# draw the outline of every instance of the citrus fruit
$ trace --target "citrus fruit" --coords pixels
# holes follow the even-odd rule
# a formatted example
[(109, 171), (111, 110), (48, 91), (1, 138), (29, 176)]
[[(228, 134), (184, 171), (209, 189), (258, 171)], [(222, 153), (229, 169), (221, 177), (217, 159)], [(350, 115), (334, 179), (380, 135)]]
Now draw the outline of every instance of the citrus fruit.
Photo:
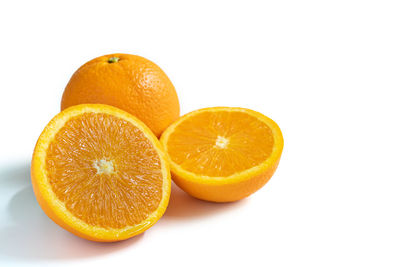
[(185, 115), (168, 127), (160, 139), (171, 165), (172, 178), (176, 184), (189, 194), (200, 199), (216, 202), (229, 202), (239, 200), (250, 195), (262, 187), (272, 176), (278, 165), (283, 147), (283, 138), (280, 129), (276, 123), (262, 114), (248, 109), (227, 107), (216, 107), (197, 110)]
[(38, 140), (33, 155), (31, 169), (31, 178), (36, 197), (44, 212), (54, 221), (62, 227), (79, 236), (90, 240), (108, 242), (126, 239), (144, 231), (153, 225), (163, 214), (168, 204), (171, 187), (169, 167), (159, 141), (146, 125), (129, 113), (108, 105), (94, 104), (83, 104), (66, 109), (54, 117), (45, 128)]
[(175, 88), (168, 77), (159, 66), (149, 60), (139, 56), (126, 54), (111, 54), (96, 58), (86, 63), (77, 70), (73, 75), (67, 85), (62, 96), (61, 107), (62, 110), (74, 105), (87, 103), (112, 105), (128, 112), (132, 114), (144, 122), (153, 132), (158, 137), (174, 121), (179, 118), (179, 103)]

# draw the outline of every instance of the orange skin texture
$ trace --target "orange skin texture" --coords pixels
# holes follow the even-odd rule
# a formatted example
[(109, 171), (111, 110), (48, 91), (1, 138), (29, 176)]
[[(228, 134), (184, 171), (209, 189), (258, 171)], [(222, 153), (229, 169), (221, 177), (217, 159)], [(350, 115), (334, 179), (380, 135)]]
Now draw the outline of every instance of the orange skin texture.
[[(111, 54), (96, 58), (86, 63), (75, 72), (68, 83), (63, 94), (61, 104), (61, 111), (73, 105), (89, 103), (96, 104), (105, 104), (117, 107), (130, 113), (138, 118), (146, 124), (153, 132), (158, 137), (173, 122), (179, 118), (180, 110), (178, 97), (175, 89), (171, 81), (161, 68), (151, 61), (145, 58), (136, 55), (122, 54)], [(109, 59), (114, 57), (119, 58), (117, 62), (109, 63)]]
[(257, 191), (261, 188), (268, 182), (275, 172), (279, 163), (279, 159), (268, 169), (262, 173), (256, 176), (246, 180), (236, 183), (216, 185), (202, 184), (193, 182), (178, 174), (172, 171), (172, 179), (179, 187), (192, 196), (199, 199), (212, 202), (222, 203), (227, 202), (232, 202), (240, 200), (249, 196)]

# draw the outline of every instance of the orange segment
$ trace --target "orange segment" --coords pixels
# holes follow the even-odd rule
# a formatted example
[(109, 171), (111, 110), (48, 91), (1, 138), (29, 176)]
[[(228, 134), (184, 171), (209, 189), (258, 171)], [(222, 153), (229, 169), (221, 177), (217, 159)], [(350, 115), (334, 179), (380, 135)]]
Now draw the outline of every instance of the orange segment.
[(277, 124), (262, 114), (251, 110), (240, 108), (217, 107), (198, 110), (184, 116), (168, 128), (160, 138), (169, 158), (174, 181), (183, 189), (195, 197), (206, 200), (221, 202), (238, 200), (255, 192), (269, 180), (276, 168), (283, 148), (283, 140), (281, 132)]
[(186, 170), (196, 174), (217, 177), (225, 177), (250, 168), (255, 166), (266, 160), (271, 153), (274, 142), (271, 129), (255, 117), (250, 116), (245, 113), (237, 112), (221, 111), (217, 113), (213, 112), (203, 112), (194, 117), (189, 120), (185, 120), (176, 127), (173, 133), (169, 136), (168, 147), (168, 151), (174, 151), (170, 155), (172, 160)]
[(104, 105), (78, 105), (65, 110), (55, 117), (45, 129), (39, 139), (33, 156), (32, 167), (32, 180), (37, 198), (45, 212), (58, 224), (68, 230), (84, 238), (99, 241), (114, 241), (128, 238), (144, 231), (156, 222), (163, 214), (167, 206), (170, 192), (170, 181), (168, 165), (163, 154), (161, 146), (157, 139), (145, 125), (133, 116), (119, 109)]

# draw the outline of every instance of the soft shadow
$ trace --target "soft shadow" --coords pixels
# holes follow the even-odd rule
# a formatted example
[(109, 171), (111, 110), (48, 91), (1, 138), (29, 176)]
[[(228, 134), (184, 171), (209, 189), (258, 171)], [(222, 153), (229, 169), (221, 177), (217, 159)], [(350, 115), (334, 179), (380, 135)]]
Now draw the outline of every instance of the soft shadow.
[[(98, 257), (110, 253), (115, 253), (120, 250), (124, 249), (137, 243), (142, 239), (144, 234), (139, 235), (126, 241), (111, 243), (98, 243), (79, 238), (68, 232), (57, 225), (46, 216), (36, 201), (30, 182), (30, 168), (29, 163), (25, 163), (13, 165), (2, 165), (0, 172), (0, 191), (5, 192), (16, 192), (9, 201), (7, 208), (9, 216), (6, 221), (1, 222), (3, 226), (0, 230), (0, 254), (18, 261), (66, 260), (70, 260), (82, 258)], [(237, 209), (246, 204), (247, 199), (232, 203), (212, 203), (196, 199), (188, 195), (173, 183), (171, 196), (169, 206), (163, 218), (163, 222), (170, 222), (194, 220), (200, 217), (210, 216), (224, 213), (233, 209)]]
[(0, 189), (6, 190), (9, 188), (20, 188), (29, 184), (30, 184), (30, 164), (27, 162), (20, 162), (22, 163), (14, 164), (1, 164), (0, 175)]
[(209, 202), (197, 199), (192, 197), (183, 191), (177, 186), (173, 182), (171, 192), (170, 202), (165, 214), (163, 218), (167, 220), (189, 220), (196, 219), (202, 217), (211, 216), (215, 214), (229, 211), (233, 209), (236, 209), (246, 204), (247, 199), (242, 200), (230, 203), (217, 203)]
[[(8, 225), (0, 229), (0, 254), (21, 261), (34, 261), (63, 259), (63, 260), (101, 256), (105, 254), (112, 253), (125, 248), (134, 244), (143, 238), (143, 234), (137, 236), (128, 240), (114, 243), (98, 243), (90, 241), (77, 237), (58, 226), (44, 214), (37, 202), (34, 195), (31, 185), (26, 186), (11, 198), (7, 209), (9, 213), (10, 220), (2, 225)], [(11, 168), (1, 173), (0, 180), (0, 186), (5, 186), (9, 184), (29, 184), (29, 173), (26, 166), (20, 169), (16, 168), (14, 173)]]

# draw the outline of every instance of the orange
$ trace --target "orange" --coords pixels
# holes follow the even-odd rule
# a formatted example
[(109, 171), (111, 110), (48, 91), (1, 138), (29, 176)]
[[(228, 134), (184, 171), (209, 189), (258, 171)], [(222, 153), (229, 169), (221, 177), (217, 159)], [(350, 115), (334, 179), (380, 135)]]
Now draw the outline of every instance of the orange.
[(144, 122), (153, 132), (158, 137), (173, 122), (178, 119), (180, 110), (179, 103), (176, 91), (172, 83), (168, 77), (159, 66), (149, 60), (139, 56), (126, 54), (110, 54), (93, 59), (82, 66), (74, 73), (67, 85), (62, 96), (61, 107), (62, 110), (74, 105), (89, 103), (98, 104), (106, 104), (114, 106), (126, 111), (132, 114)]
[(66, 109), (54, 117), (45, 128), (38, 140), (34, 151), (31, 167), (31, 178), (36, 197), (44, 212), (55, 222), (67, 230), (83, 238), (95, 241), (111, 242), (126, 239), (143, 232), (157, 222), (165, 211), (169, 200), (171, 185), (169, 166), (159, 141), (147, 126), (130, 114), (111, 106), (96, 104), (83, 104)]
[(163, 134), (160, 140), (166, 152), (171, 165), (172, 178), (176, 184), (189, 194), (200, 199), (216, 202), (229, 202), (239, 200), (246, 197), (255, 192), (268, 182), (278, 166), (283, 147), (283, 139), (281, 131), (276, 123), (262, 114), (248, 109), (225, 107), (216, 107), (201, 109), (187, 114), (171, 125)]

